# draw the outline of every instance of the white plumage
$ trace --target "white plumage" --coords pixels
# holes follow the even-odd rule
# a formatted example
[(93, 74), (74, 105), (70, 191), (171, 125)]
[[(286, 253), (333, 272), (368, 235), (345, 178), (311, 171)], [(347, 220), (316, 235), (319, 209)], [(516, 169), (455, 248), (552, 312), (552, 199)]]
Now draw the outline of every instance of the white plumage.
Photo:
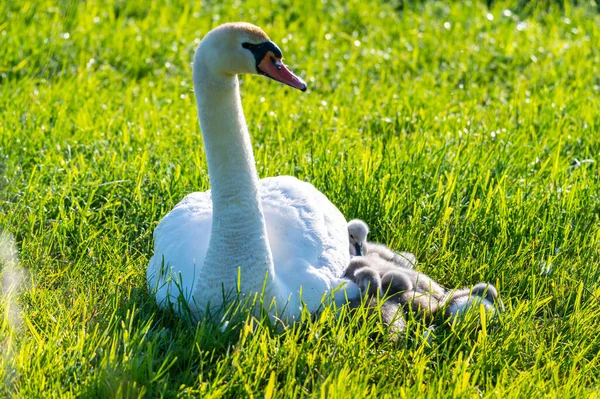
[[(212, 191), (189, 194), (163, 218), (154, 232), (155, 248), (147, 270), (148, 285), (161, 305), (176, 305), (182, 299), (196, 317), (201, 317), (208, 306), (212, 309), (222, 305), (223, 296), (236, 290), (239, 270), (242, 294), (251, 295), (266, 288), (266, 303), (273, 297), (277, 303), (269, 312), (285, 318), (297, 318), (303, 301), (311, 312), (317, 310), (324, 296), (344, 282), (348, 297), (358, 297), (358, 287), (340, 278), (349, 261), (347, 228), (345, 218), (327, 198), (310, 184), (289, 176), (274, 177), (258, 180), (248, 133), (240, 101), (237, 73), (257, 73), (258, 61), (252, 46), (264, 48), (269, 39), (260, 29), (248, 24), (224, 24), (211, 32), (200, 43), (194, 61), (194, 85), (207, 158)], [(282, 75), (270, 77), (301, 89), (304, 83), (288, 71), (280, 61), (272, 73), (276, 74), (283, 69)], [(265, 62), (277, 63), (272, 51)], [(340, 290), (335, 299), (344, 301), (344, 292)]]
[[(275, 295), (279, 306), (284, 305), (290, 297), (287, 307), (296, 316), (301, 306), (299, 292), (302, 286), (302, 298), (310, 310), (317, 310), (324, 294), (341, 283), (340, 277), (349, 261), (345, 218), (327, 198), (310, 184), (289, 176), (260, 179), (260, 194), (274, 266), (277, 291)], [(220, 305), (221, 286), (209, 286), (199, 279), (210, 270), (202, 270), (209, 244), (212, 224), (212, 204), (210, 191), (190, 193), (162, 219), (155, 231), (155, 251), (148, 268), (148, 282), (159, 303), (177, 303), (177, 298), (181, 292), (193, 312), (202, 312), (206, 302), (202, 299), (213, 299), (213, 305)], [(237, 266), (241, 268), (242, 283), (247, 276), (244, 275), (244, 264), (232, 265), (231, 278), (237, 278)], [(162, 265), (168, 265), (161, 272)], [(264, 274), (257, 277), (263, 280)]]

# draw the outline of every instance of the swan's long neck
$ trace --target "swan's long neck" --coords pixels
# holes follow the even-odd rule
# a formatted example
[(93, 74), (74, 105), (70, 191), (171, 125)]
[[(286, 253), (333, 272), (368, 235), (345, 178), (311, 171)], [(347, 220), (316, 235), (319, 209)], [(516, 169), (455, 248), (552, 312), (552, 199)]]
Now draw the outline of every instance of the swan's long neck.
[(241, 282), (244, 291), (260, 291), (267, 271), (271, 280), (274, 278), (274, 269), (259, 192), (259, 185), (252, 148), (240, 98), (238, 80), (236, 76), (217, 76), (202, 65), (201, 60), (196, 60), (194, 68), (194, 84), (200, 122), (204, 141), (210, 179), (213, 208), (212, 228), (209, 246), (203, 268), (206, 272), (206, 278), (211, 279), (216, 284), (224, 283), (226, 287), (236, 282), (239, 267), (241, 273)]

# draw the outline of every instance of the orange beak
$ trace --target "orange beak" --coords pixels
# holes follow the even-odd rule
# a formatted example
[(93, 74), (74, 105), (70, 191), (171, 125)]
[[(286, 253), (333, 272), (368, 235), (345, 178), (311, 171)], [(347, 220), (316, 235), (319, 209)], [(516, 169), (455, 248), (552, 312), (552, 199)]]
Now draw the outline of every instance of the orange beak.
[(300, 78), (293, 73), (282, 63), (281, 59), (277, 58), (270, 50), (258, 65), (258, 72), (261, 74), (287, 85), (305, 92), (307, 88), (306, 83)]

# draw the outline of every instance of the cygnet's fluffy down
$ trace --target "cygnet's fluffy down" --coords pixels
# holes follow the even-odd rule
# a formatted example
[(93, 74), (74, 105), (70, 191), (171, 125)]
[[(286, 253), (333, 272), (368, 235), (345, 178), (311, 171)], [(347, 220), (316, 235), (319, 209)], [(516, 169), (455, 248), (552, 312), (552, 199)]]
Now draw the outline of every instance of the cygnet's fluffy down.
[(350, 308), (355, 309), (365, 306), (370, 314), (375, 314), (379, 308), (381, 320), (383, 324), (389, 327), (389, 331), (391, 334), (391, 339), (396, 340), (399, 333), (405, 330), (406, 326), (405, 316), (399, 304), (393, 301), (384, 301), (380, 298), (375, 296), (369, 296), (366, 298), (355, 298), (350, 301)]
[(446, 299), (444, 301), (446, 306), (445, 317), (448, 319), (463, 315), (472, 308), (480, 305), (484, 306), (486, 313), (493, 314), (496, 312), (498, 306), (502, 309), (497, 289), (493, 285), (485, 283), (478, 283), (471, 289), (465, 288), (449, 292)]
[(381, 244), (366, 241), (369, 233), (368, 225), (363, 220), (355, 219), (348, 222), (349, 246), (350, 255), (355, 256), (378, 257), (385, 261), (393, 263), (400, 267), (407, 268), (414, 268), (417, 262), (415, 255), (408, 252), (401, 252), (397, 253)]
[(357, 256), (352, 259), (343, 276), (358, 284), (362, 297), (382, 298), (386, 303), (398, 305), (399, 309), (403, 309), (427, 320), (431, 321), (440, 310), (445, 309), (443, 317), (449, 319), (463, 314), (471, 308), (482, 304), (487, 312), (495, 313), (498, 300), (498, 292), (494, 286), (486, 283), (480, 283), (471, 288), (464, 288), (448, 292), (434, 280), (424, 274), (411, 269), (402, 268), (391, 262), (387, 262), (377, 257), (371, 257)]
[(412, 269), (403, 268), (394, 263), (385, 261), (377, 257), (357, 257), (352, 259), (343, 276), (356, 283), (361, 291), (362, 296), (368, 295), (377, 297), (383, 296), (384, 301), (399, 304), (404, 310), (414, 312), (418, 315), (428, 318), (438, 310), (446, 292), (442, 287), (429, 277)]
[(399, 267), (391, 265), (377, 259), (370, 259), (360, 256), (353, 258), (342, 277), (350, 280), (356, 283), (359, 287), (361, 293), (360, 297), (350, 302), (351, 308), (357, 308), (360, 306), (365, 306), (373, 313), (380, 303), (381, 319), (384, 324), (390, 327), (390, 331), (394, 340), (397, 334), (405, 329), (405, 316), (398, 301), (382, 297), (382, 283), (381, 274), (387, 267), (395, 269)]

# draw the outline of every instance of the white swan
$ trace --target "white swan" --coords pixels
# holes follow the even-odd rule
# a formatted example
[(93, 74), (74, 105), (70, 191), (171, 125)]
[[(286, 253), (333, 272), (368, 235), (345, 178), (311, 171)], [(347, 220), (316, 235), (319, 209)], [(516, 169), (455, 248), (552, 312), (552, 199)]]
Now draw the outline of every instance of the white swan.
[[(265, 285), (265, 300), (275, 299), (276, 306), (269, 313), (295, 318), (300, 314), (303, 301), (311, 312), (318, 309), (325, 294), (345, 282), (349, 298), (358, 296), (358, 287), (340, 278), (349, 261), (347, 228), (345, 218), (327, 198), (310, 184), (289, 176), (258, 179), (253, 153), (240, 99), (237, 74), (261, 74), (305, 92), (306, 84), (288, 70), (281, 61), (281, 51), (259, 27), (245, 23), (227, 23), (209, 32), (201, 42), (195, 54), (193, 66), (193, 80), (212, 191), (191, 193), (161, 220), (154, 233), (154, 254), (149, 263), (146, 280), (160, 305), (178, 304), (178, 298), (184, 299), (193, 315), (201, 317), (205, 310), (219, 307), (223, 302), (223, 295), (236, 291), (240, 272), (240, 292), (244, 294), (260, 293)], [(344, 295), (340, 290), (335, 298), (341, 301)]]

